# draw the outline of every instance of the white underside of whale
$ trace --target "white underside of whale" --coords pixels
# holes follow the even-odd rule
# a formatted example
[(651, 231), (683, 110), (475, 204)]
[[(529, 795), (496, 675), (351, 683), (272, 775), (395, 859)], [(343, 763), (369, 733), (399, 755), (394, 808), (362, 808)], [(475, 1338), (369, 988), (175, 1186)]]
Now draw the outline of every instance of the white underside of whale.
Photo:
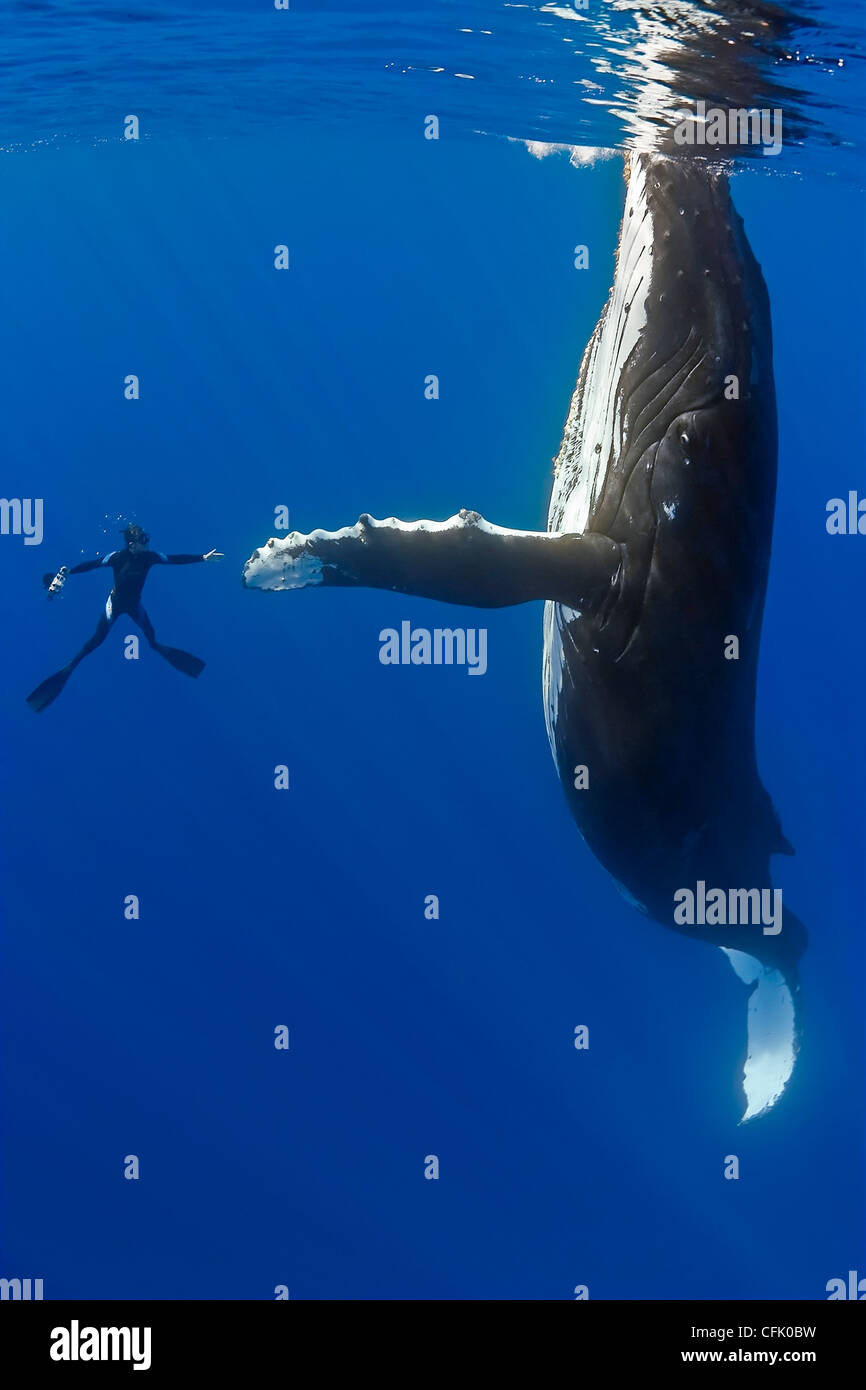
[[(583, 533), (609, 467), (614, 467), (622, 448), (622, 423), (618, 389), (622, 371), (645, 328), (647, 319), (645, 304), (652, 276), (653, 225), (646, 194), (646, 175), (638, 159), (631, 162), (613, 286), (605, 309), (585, 352), (586, 371), (573, 394), (554, 471), (554, 484), (548, 516), (548, 532)], [(562, 628), (580, 616), (575, 610), (547, 601), (544, 611), (544, 636), (542, 670), (545, 717), (549, 741), (556, 762), (554, 739), (556, 714), (562, 686)]]

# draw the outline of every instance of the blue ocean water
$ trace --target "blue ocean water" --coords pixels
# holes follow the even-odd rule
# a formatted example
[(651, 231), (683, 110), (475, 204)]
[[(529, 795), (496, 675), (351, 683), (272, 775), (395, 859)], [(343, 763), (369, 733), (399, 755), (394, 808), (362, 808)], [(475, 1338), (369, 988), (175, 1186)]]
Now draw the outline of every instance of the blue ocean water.
[[(376, 591), (244, 592), (240, 568), (285, 504), (297, 530), (346, 525), (359, 515), (444, 518), (465, 505), (502, 525), (544, 529), (551, 470), (581, 355), (609, 289), (623, 192), (619, 157), (574, 169), (565, 154), (533, 158), (526, 139), (621, 148), (623, 116), (641, 105), (598, 26), (628, 22), (627, 8), (574, 17), (565, 6), (294, 7), (287, 14), (229, 1), (208, 7), (15, 4), (0, 163), (6, 364), (0, 383), (4, 497), (44, 498), (43, 544), (0, 536), (0, 598), (5, 636), (3, 853), (3, 1207), (0, 1275), (43, 1278), (46, 1298), (271, 1299), (278, 1284), (300, 1299), (567, 1299), (584, 1283), (593, 1298), (824, 1298), (827, 1279), (864, 1267), (863, 962), (862, 537), (826, 534), (826, 501), (863, 488), (864, 130), (855, 9), (815, 10), (783, 73), (803, 129), (777, 160), (743, 160), (732, 188), (772, 296), (780, 428), (779, 489), (756, 718), (760, 767), (797, 857), (776, 862), (777, 882), (811, 934), (803, 969), (805, 1041), (790, 1088), (770, 1115), (738, 1129), (746, 992), (718, 951), (702, 951), (630, 910), (572, 825), (549, 752), (541, 707), (541, 606), (463, 614), (488, 630), (488, 671), (381, 666), (378, 633), (403, 621), (452, 627), (453, 608)], [(160, 638), (208, 661), (194, 684), (149, 651), (125, 661), (123, 620), (38, 719), (23, 696), (73, 655), (95, 625), (109, 586), (100, 573), (71, 578), (62, 599), (46, 604), (41, 573), (117, 548), (124, 519), (139, 520), (164, 552), (224, 550), (223, 564), (154, 572), (143, 597)], [(274, 271), (274, 245), (290, 246), (291, 271)], [(422, 138), (427, 113), (441, 114), (440, 140)], [(576, 242), (590, 247), (590, 270), (574, 271)], [(122, 139), (127, 114), (140, 116), (141, 139)], [(425, 895), (440, 896), (440, 920), (425, 920)], [(722, 1177), (729, 1153), (740, 1156), (740, 1181)], [(140, 377), (140, 400), (123, 399), (127, 374)], [(590, 1027), (589, 1051), (572, 1047), (577, 1024)], [(427, 374), (439, 375), (440, 400), (424, 399)], [(274, 1050), (276, 1026), (290, 1028), (290, 1050)], [(438, 1182), (423, 1179), (428, 1154), (441, 1162)], [(280, 764), (290, 767), (290, 791), (273, 788)], [(127, 895), (140, 898), (140, 919), (124, 918)]]

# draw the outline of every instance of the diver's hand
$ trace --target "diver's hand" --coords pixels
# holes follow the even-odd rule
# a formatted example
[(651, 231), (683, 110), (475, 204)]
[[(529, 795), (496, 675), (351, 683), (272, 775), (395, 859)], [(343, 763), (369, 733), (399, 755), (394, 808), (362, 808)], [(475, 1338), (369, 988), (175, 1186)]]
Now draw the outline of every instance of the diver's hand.
[(214, 549), (213, 549), (202, 556), (203, 561), (218, 561), (225, 557), (222, 552), (218, 552)]

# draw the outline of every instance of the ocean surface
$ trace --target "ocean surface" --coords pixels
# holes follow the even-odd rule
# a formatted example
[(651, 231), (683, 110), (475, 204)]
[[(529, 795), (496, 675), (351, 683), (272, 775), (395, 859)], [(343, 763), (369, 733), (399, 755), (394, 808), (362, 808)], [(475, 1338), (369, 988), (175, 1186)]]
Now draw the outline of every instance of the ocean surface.
[[(663, 54), (681, 6), (485, 4), (309, 5), (31, 2), (8, 6), (0, 100), (0, 242), (4, 351), (0, 390), (3, 497), (44, 499), (42, 544), (0, 534), (3, 645), (1, 1277), (43, 1278), (45, 1298), (274, 1299), (485, 1300), (632, 1299), (825, 1298), (827, 1280), (866, 1268), (864, 1241), (864, 537), (827, 534), (827, 501), (865, 490), (863, 417), (866, 199), (862, 13), (854, 4), (809, 6), (790, 34), (772, 42), (735, 35), (788, 132), (780, 156), (738, 159), (732, 191), (771, 293), (780, 430), (779, 487), (756, 711), (759, 766), (797, 855), (775, 862), (776, 882), (811, 934), (802, 969), (804, 1043), (790, 1087), (769, 1115), (739, 1128), (747, 994), (724, 958), (646, 920), (627, 905), (572, 824), (547, 745), (541, 699), (541, 605), (482, 612), (371, 590), (261, 594), (241, 588), (241, 567), (285, 505), (296, 530), (349, 525), (360, 515), (443, 518), (466, 506), (503, 526), (544, 529), (555, 455), (579, 363), (610, 286), (623, 193), (621, 150), (648, 133), (668, 104)], [(125, 618), (38, 718), (24, 698), (91, 635), (110, 587), (103, 572), (71, 577), (61, 598), (47, 603), (41, 575), (118, 548), (130, 519), (164, 552), (225, 551), (223, 563), (153, 571), (143, 597), (159, 638), (207, 660), (194, 683), (149, 650), (125, 660)], [(383, 667), (378, 633), (402, 623), (487, 628), (489, 665), (482, 680), (460, 667)], [(692, 29), (675, 94), (713, 95)], [(289, 272), (274, 270), (275, 246), (289, 247)], [(575, 244), (589, 247), (589, 269), (574, 270)], [(540, 158), (539, 141), (580, 147)], [(439, 140), (423, 138), (428, 115), (439, 115)], [(590, 1049), (574, 1049), (576, 1026), (589, 1027)]]

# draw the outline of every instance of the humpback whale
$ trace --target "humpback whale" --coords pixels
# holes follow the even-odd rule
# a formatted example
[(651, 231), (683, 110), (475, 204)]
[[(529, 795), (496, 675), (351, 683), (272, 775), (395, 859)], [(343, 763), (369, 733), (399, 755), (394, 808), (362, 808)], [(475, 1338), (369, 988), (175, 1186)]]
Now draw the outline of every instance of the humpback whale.
[(770, 856), (792, 852), (757, 769), (754, 724), (760, 632), (769, 565), (776, 485), (777, 437), (769, 300), (763, 277), (731, 199), (726, 165), (652, 151), (626, 155), (626, 192), (611, 293), (584, 353), (555, 468), (546, 533), (501, 528), (466, 508), (442, 521), (361, 518), (343, 529), (271, 538), (245, 563), (245, 587), (276, 592), (321, 586), (372, 586), (481, 608), (544, 601), (543, 690), (550, 745), (571, 812), (588, 846), (635, 907), (660, 924), (725, 951), (739, 978), (750, 986), (743, 1120), (763, 1114), (776, 1102), (792, 1073), (798, 1042), (798, 962), (807, 941), (804, 926), (787, 907), (771, 919), (755, 906), (771, 898)]

